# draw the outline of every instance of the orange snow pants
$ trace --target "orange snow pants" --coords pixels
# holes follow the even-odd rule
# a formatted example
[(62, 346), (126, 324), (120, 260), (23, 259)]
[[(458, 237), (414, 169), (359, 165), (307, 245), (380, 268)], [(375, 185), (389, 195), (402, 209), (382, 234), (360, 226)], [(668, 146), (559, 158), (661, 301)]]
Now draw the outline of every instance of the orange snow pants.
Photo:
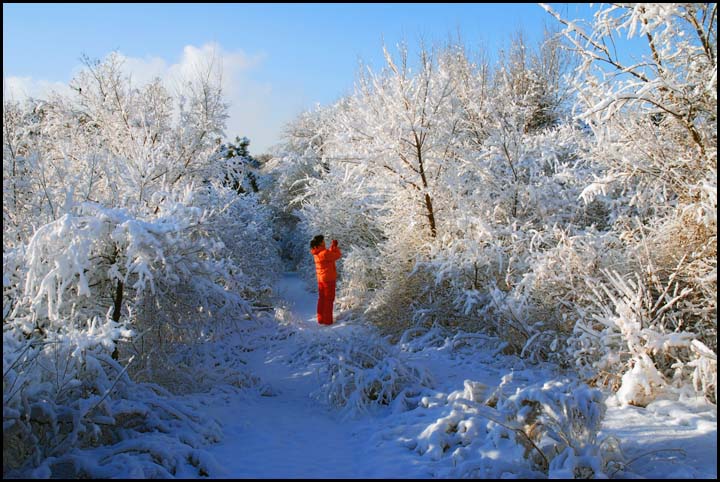
[(335, 280), (328, 282), (318, 282), (318, 291), (317, 314), (318, 324), (330, 325), (333, 323), (333, 308), (335, 297), (336, 285), (336, 281)]

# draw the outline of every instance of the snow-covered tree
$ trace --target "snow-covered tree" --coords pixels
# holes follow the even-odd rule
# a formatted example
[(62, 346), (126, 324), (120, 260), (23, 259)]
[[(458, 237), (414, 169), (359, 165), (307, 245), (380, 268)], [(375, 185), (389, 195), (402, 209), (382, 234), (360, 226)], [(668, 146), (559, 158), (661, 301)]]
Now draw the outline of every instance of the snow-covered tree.
[[(319, 232), (346, 237), (339, 296), (342, 308), (355, 310), (397, 335), (410, 326), (440, 324), (451, 327), (490, 331), (508, 342), (506, 349), (532, 359), (552, 359), (566, 366), (575, 366), (589, 379), (618, 389), (623, 375), (652, 365), (665, 386), (687, 386), (691, 380), (713, 400), (716, 344), (716, 15), (713, 5), (638, 5), (600, 7), (587, 33), (578, 22), (566, 22), (565, 41), (551, 34), (534, 50), (518, 35), (494, 67), (481, 58), (472, 62), (464, 48), (421, 49), (415, 66), (403, 46), (395, 58), (386, 50), (385, 69), (367, 70), (359, 77), (354, 93), (299, 120), (305, 130), (302, 139), (315, 139), (305, 174), (297, 170), (299, 163), (274, 161), (277, 176), (293, 175), (293, 214), (305, 237)], [(607, 48), (623, 32), (646, 43), (648, 58), (631, 64)], [(641, 379), (628, 374), (622, 394), (632, 393)], [(304, 240), (299, 251), (312, 269)], [(297, 145), (297, 137), (290, 137), (284, 146)], [(640, 321), (626, 317), (641, 312)]]
[[(137, 87), (123, 72), (121, 57), (113, 53), (102, 61), (85, 60), (85, 67), (71, 83), (77, 94), (17, 103), (4, 102), (4, 222), (3, 228), (4, 426), (12, 429), (13, 454), (8, 466), (27, 469), (99, 440), (133, 438), (134, 431), (153, 430), (169, 412), (153, 419), (144, 403), (163, 405), (154, 389), (144, 395), (135, 381), (166, 382), (168, 373), (186, 370), (184, 381), (195, 374), (192, 363), (180, 364), (172, 358), (182, 349), (189, 352), (219, 335), (226, 323), (251, 316), (253, 303), (266, 305), (279, 258), (271, 233), (269, 213), (252, 193), (242, 195), (223, 185), (228, 168), (217, 160), (227, 112), (215, 70), (206, 71), (182, 83), (174, 95), (158, 80)], [(173, 413), (192, 426), (195, 415), (179, 406)], [(188, 446), (218, 436), (212, 428)], [(257, 270), (256, 263), (264, 264), (266, 270)], [(72, 425), (55, 424), (61, 418)]]
[[(599, 371), (622, 374), (622, 380), (611, 377), (614, 383), (621, 384), (626, 402), (645, 403), (673, 380), (682, 384), (692, 375), (711, 399), (715, 399), (716, 383), (697, 370), (707, 357), (703, 353), (717, 353), (717, 41), (717, 6), (713, 4), (615, 4), (601, 6), (588, 30), (579, 22), (563, 19), (548, 6), (544, 7), (566, 27), (565, 34), (583, 60), (577, 71), (578, 114), (591, 128), (596, 139), (590, 155), (599, 167), (596, 179), (586, 187), (581, 196), (587, 203), (602, 194), (611, 213), (612, 230), (621, 241), (624, 261), (600, 279), (604, 291), (597, 294), (601, 306), (614, 306), (614, 313), (598, 312), (596, 322), (579, 321), (584, 330), (604, 334), (594, 338), (581, 335), (583, 350), (593, 347), (600, 352)], [(621, 35), (644, 44), (642, 59), (630, 59), (609, 48)], [(619, 335), (620, 345), (609, 337)]]

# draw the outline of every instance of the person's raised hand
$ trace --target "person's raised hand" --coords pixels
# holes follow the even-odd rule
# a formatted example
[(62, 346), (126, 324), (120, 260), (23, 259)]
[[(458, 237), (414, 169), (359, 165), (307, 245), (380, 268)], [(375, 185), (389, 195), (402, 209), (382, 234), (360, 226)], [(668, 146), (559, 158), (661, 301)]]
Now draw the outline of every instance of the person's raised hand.
[(331, 245), (332, 246), (336, 246), (338, 245), (338, 241), (335, 239), (333, 239)]

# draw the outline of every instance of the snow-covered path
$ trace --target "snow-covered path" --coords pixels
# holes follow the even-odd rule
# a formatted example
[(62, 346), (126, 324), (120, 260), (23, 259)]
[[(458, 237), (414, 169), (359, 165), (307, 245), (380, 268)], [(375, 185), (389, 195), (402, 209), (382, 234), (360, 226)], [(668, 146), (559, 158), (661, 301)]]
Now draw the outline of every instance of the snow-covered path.
[(310, 399), (309, 394), (316, 386), (311, 372), (296, 372), (286, 367), (278, 360), (271, 357), (267, 360), (255, 359), (250, 367), (263, 369), (256, 372), (264, 382), (270, 385), (274, 396), (241, 399), (212, 413), (219, 419), (227, 422), (225, 429), (225, 440), (212, 451), (225, 467), (229, 477), (247, 477), (290, 478), (294, 477), (321, 478), (348, 477), (361, 471), (358, 465), (359, 443), (330, 410)]
[[(226, 470), (222, 477), (253, 478), (335, 478), (404, 476), (402, 468), (392, 475), (386, 472), (392, 464), (391, 455), (368, 444), (368, 420), (343, 421), (338, 412), (312, 399), (310, 395), (321, 383), (313, 369), (293, 367), (285, 363), (291, 353), (287, 346), (280, 346), (268, 352), (260, 350), (247, 355), (248, 369), (270, 387), (270, 396), (247, 396), (210, 409), (210, 414), (224, 422), (224, 441), (208, 449)], [(341, 326), (325, 327), (316, 324), (313, 295), (307, 292), (302, 281), (293, 274), (288, 274), (279, 283), (279, 291), (305, 329), (312, 330), (332, 329)]]

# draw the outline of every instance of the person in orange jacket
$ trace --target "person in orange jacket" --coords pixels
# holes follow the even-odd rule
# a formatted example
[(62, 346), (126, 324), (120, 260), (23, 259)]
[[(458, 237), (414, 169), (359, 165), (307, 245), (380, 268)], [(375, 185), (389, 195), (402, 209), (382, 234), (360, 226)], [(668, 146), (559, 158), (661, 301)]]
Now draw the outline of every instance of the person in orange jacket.
[(337, 274), (335, 263), (342, 255), (336, 239), (332, 241), (330, 249), (326, 249), (326, 247), (323, 235), (317, 235), (310, 241), (311, 253), (314, 257), (318, 286), (317, 318), (319, 324), (330, 325), (333, 323), (333, 307), (335, 296)]

